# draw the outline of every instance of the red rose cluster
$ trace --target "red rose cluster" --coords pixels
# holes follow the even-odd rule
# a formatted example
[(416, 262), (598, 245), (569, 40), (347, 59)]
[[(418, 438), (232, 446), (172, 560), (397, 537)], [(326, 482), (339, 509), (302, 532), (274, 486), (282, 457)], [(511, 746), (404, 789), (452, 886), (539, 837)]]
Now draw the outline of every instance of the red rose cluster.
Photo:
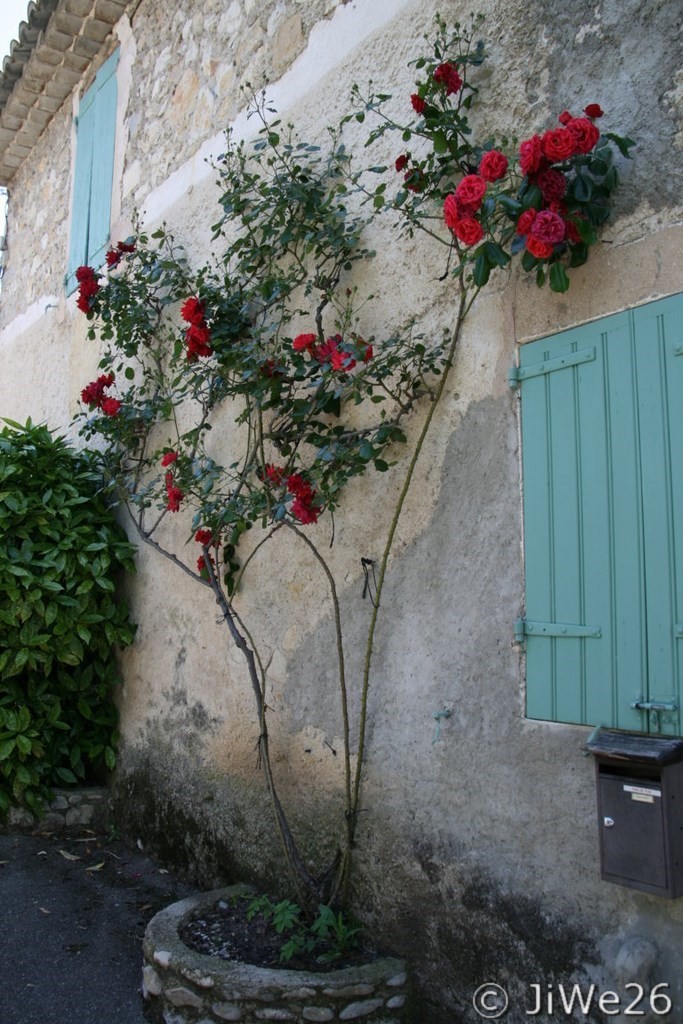
[(92, 307), (92, 300), (100, 289), (96, 273), (90, 266), (79, 266), (75, 272), (75, 277), (79, 284), (78, 293), (77, 306), (80, 311), (84, 313), (89, 313)]
[(306, 480), (299, 474), (292, 474), (287, 479), (286, 484), (287, 490), (294, 498), (290, 510), (293, 516), (304, 525), (316, 523), (320, 513), (320, 507), (313, 503), (317, 493), (313, 488), (310, 482)]
[(189, 325), (185, 333), (186, 347), (186, 357), (189, 362), (194, 362), (200, 357), (207, 358), (213, 354), (213, 349), (210, 344), (210, 332), (205, 319), (205, 307), (203, 302), (195, 297), (191, 297), (186, 300), (181, 308), (180, 315)]
[(92, 409), (98, 409), (110, 418), (118, 415), (122, 405), (121, 401), (106, 394), (106, 389), (114, 383), (115, 378), (113, 372), (99, 377), (84, 388), (81, 393), (81, 400)]
[[(447, 96), (457, 93), (462, 89), (463, 81), (456, 65), (447, 61), (439, 64), (435, 69), (433, 75), (433, 81), (438, 89), (443, 90)], [(419, 92), (411, 94), (410, 99), (413, 110), (419, 115), (423, 114), (427, 106), (427, 99)], [(422, 86), (421, 92), (429, 91), (429, 87)]]
[[(175, 483), (173, 470), (167, 469), (165, 476), (165, 486), (167, 497), (167, 510), (173, 512), (179, 511), (180, 507), (180, 503), (184, 497), (184, 492)], [(170, 451), (164, 454), (161, 460), (162, 467), (166, 468), (173, 465), (177, 461), (178, 457), (176, 452)]]
[(298, 473), (291, 474), (285, 478), (286, 469), (270, 464), (265, 466), (265, 478), (272, 488), (280, 488), (284, 483), (287, 492), (294, 498), (290, 507), (291, 514), (300, 522), (305, 525), (317, 522), (321, 509), (315, 502), (317, 494), (311, 483)]
[[(212, 531), (206, 528), (200, 528), (195, 534), (195, 541), (205, 547), (214, 546), (218, 547), (221, 541), (215, 541), (213, 535)], [(209, 574), (205, 559), (208, 559), (214, 572), (216, 567), (214, 558), (211, 553), (203, 551), (197, 560), (197, 569), (202, 578), (209, 579)]]
[(443, 62), (437, 66), (433, 75), (434, 81), (440, 86), (445, 89), (446, 94), (449, 95), (459, 92), (463, 84), (463, 80), (458, 71), (456, 66), (449, 62)]
[(553, 255), (554, 246), (566, 240), (576, 244), (582, 240), (575, 223), (569, 219), (564, 197), (567, 190), (567, 178), (563, 171), (551, 165), (561, 164), (575, 156), (585, 155), (593, 150), (600, 138), (600, 132), (593, 121), (604, 113), (598, 104), (589, 104), (584, 110), (585, 117), (573, 117), (567, 110), (559, 115), (560, 127), (548, 130), (541, 136), (535, 135), (520, 144), (520, 169), (527, 178), (541, 190), (544, 207), (539, 211), (528, 209), (520, 216), (516, 228), (517, 234), (526, 236), (526, 249), (537, 259), (546, 259)]
[(481, 158), (477, 174), (469, 174), (460, 181), (454, 193), (446, 197), (444, 204), (444, 218), (447, 225), (459, 240), (468, 247), (476, 244), (483, 238), (483, 228), (476, 216), (483, 202), (488, 184), (504, 178), (508, 168), (508, 161), (504, 154), (497, 150), (493, 149), (485, 152)]
[[(350, 352), (341, 347), (344, 343), (342, 336), (338, 334), (326, 339), (324, 343), (318, 345), (318, 336), (314, 333), (302, 333), (293, 338), (292, 347), (294, 351), (307, 353), (314, 359), (323, 364), (329, 364), (333, 370), (347, 372), (356, 367), (356, 360)], [(363, 362), (368, 362), (373, 356), (373, 350), (371, 345), (365, 345), (362, 339), (358, 339), (358, 343), (365, 346), (363, 357)]]
[(135, 251), (135, 245), (131, 243), (125, 243), (119, 241), (115, 249), (109, 250), (106, 254), (106, 262), (108, 267), (112, 268), (116, 267), (125, 254), (129, 254)]

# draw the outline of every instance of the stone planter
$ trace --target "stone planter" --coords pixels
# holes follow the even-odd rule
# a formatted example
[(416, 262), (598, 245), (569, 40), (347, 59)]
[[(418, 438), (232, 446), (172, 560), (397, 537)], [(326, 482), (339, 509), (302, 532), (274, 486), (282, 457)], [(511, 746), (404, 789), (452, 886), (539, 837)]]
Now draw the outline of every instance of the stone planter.
[(244, 891), (243, 886), (233, 886), (197, 895), (174, 904), (157, 914), (149, 923), (144, 938), (143, 996), (146, 1002), (146, 1016), (160, 1024), (222, 1024), (227, 1021), (245, 1024), (267, 1021), (285, 1021), (294, 1023), (357, 1021), (361, 1024), (408, 1024), (412, 1020), (405, 962), (392, 958), (384, 958), (359, 966), (322, 972), (311, 972), (256, 967), (204, 955), (188, 948), (179, 938), (179, 930), (188, 918), (214, 907), (217, 901)]

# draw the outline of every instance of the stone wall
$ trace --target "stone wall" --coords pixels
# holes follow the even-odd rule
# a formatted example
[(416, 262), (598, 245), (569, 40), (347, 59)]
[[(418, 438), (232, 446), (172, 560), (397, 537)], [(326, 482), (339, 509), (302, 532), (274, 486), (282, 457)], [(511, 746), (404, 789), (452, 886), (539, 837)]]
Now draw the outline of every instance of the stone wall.
[(8, 813), (7, 826), (10, 830), (46, 829), (51, 831), (86, 826), (104, 832), (113, 822), (109, 790), (102, 787), (80, 787), (69, 789), (59, 789), (55, 790), (53, 799), (45, 809), (45, 813), (39, 818), (24, 808), (18, 807), (11, 807)]
[[(479, 122), (521, 137), (550, 123), (561, 109), (600, 101), (611, 128), (638, 139), (635, 162), (619, 164), (623, 179), (615, 216), (566, 296), (540, 292), (514, 270), (495, 276), (472, 310), (448, 393), (437, 414), (400, 527), (383, 600), (370, 707), (369, 745), (353, 902), (371, 929), (415, 965), (423, 1016), (431, 1024), (475, 1021), (471, 995), (483, 981), (505, 981), (519, 1010), (531, 982), (576, 977), (602, 985), (617, 983), (623, 947), (642, 936), (660, 953), (652, 973), (683, 1006), (683, 976), (677, 954), (683, 935), (683, 906), (599, 881), (593, 764), (581, 752), (589, 730), (524, 720), (524, 660), (513, 642), (512, 624), (523, 608), (517, 399), (506, 385), (517, 344), (681, 289), (681, 90), (673, 6), (654, 2), (482, 0), (492, 57), (483, 72)], [(390, 110), (405, 113), (415, 77), (407, 62), (419, 55), (437, 0), (366, 0), (329, 4), (141, 0), (130, 24), (120, 25), (125, 102), (115, 238), (126, 237), (134, 206), (143, 207), (151, 225), (165, 219), (197, 264), (206, 259), (217, 195), (205, 156), (220, 153), (225, 122), (249, 135), (238, 85), (268, 72), (278, 110), (312, 140), (324, 144), (327, 125), (344, 113), (351, 83), (371, 79), (396, 95)], [(136, 646), (123, 654), (122, 739), (117, 784), (119, 814), (128, 826), (205, 885), (243, 877), (283, 891), (282, 859), (254, 752), (257, 734), (241, 662), (225, 644), (211, 599), (203, 603), (170, 565), (145, 548), (129, 595), (139, 627)], [(96, 370), (97, 349), (85, 341), (85, 324), (60, 289), (67, 251), (67, 201), (71, 154), (69, 106), (52, 122), (44, 141), (17, 176), (10, 200), (10, 253), (2, 300), (0, 413), (68, 428), (81, 388)], [(320, 864), (334, 847), (343, 781), (330, 649), (334, 639), (323, 580), (308, 553), (274, 541), (258, 586), (243, 589), (240, 608), (263, 639), (278, 777), (311, 862)], [(411, 316), (432, 336), (453, 323), (453, 289), (438, 253), (425, 237), (398, 244), (395, 227), (385, 218), (367, 241), (378, 253), (359, 284), (376, 296), (364, 312), (368, 334), (384, 335)], [(377, 557), (401, 480), (400, 465), (352, 486), (328, 558), (339, 584), (354, 716), (367, 614), (360, 557)], [(350, 124), (347, 144), (360, 150), (366, 128)], [(216, 446), (228, 448), (229, 423), (215, 433)], [(375, 159), (391, 163), (396, 155), (386, 143)], [(465, 19), (470, 8), (450, 4), (446, 13)], [(182, 544), (188, 524), (175, 523), (171, 531)], [(321, 522), (314, 535), (326, 548), (330, 538)]]

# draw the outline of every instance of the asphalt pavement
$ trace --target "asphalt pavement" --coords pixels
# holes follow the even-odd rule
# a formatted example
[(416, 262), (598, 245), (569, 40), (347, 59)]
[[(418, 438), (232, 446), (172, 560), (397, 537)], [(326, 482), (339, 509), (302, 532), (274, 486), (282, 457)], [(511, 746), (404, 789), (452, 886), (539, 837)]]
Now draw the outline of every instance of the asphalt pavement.
[(0, 833), (0, 1024), (145, 1024), (141, 994), (142, 940), (147, 922), (158, 911), (191, 891), (136, 847), (80, 827), (66, 832)]

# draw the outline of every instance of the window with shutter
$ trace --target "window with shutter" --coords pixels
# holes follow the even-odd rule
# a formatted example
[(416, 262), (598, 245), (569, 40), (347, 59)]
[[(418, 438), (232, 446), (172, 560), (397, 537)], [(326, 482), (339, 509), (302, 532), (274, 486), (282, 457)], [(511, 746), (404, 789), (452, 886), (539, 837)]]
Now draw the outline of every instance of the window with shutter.
[(67, 294), (76, 288), (75, 272), (78, 267), (85, 264), (98, 268), (103, 264), (109, 241), (114, 158), (117, 97), (116, 69), (118, 62), (117, 50), (99, 70), (92, 85), (83, 96), (76, 123), (76, 156), (72, 202), (72, 213), (68, 271), (66, 278)]
[(681, 661), (683, 645), (683, 350), (683, 295), (677, 295), (523, 346), (512, 379), (521, 389), (526, 615), (516, 626), (526, 648), (527, 715), (532, 718), (678, 735), (681, 731)]

